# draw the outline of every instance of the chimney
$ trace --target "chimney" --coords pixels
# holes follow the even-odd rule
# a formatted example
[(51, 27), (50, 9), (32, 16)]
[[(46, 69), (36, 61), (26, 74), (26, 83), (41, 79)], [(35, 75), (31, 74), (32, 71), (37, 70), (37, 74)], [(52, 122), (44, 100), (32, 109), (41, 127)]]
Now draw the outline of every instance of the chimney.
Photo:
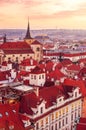
[(34, 92), (38, 98), (39, 95), (39, 87), (34, 87)]
[(31, 57), (30, 62), (30, 64), (33, 65), (33, 59)]

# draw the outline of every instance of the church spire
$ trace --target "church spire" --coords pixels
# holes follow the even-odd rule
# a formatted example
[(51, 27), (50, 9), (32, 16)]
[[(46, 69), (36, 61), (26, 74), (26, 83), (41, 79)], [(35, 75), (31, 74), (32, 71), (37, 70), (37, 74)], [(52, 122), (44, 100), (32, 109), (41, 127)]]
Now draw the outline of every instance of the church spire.
[(29, 18), (28, 20), (28, 25), (26, 34), (25, 39), (32, 39), (31, 35), (30, 34), (30, 29), (29, 22)]
[(6, 34), (4, 34), (3, 39), (3, 43), (6, 43)]

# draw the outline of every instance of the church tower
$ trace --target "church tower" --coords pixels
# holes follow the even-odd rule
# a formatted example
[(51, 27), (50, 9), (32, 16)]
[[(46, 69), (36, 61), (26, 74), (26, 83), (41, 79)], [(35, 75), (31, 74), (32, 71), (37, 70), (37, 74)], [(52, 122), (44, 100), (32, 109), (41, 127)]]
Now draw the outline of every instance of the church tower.
[(31, 37), (30, 30), (29, 20), (28, 19), (28, 23), (26, 35), (24, 39), (26, 43), (27, 42), (29, 44), (30, 44), (35, 40)]

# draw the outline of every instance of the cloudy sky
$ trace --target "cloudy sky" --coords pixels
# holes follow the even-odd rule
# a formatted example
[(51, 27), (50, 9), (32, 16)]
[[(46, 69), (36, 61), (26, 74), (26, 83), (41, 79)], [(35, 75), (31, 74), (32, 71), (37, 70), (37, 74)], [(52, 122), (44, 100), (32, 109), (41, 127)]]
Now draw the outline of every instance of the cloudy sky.
[(0, 0), (0, 28), (25, 28), (27, 27), (28, 17), (29, 17), (31, 29), (56, 28), (62, 28), (79, 29), (86, 29), (86, 0)]

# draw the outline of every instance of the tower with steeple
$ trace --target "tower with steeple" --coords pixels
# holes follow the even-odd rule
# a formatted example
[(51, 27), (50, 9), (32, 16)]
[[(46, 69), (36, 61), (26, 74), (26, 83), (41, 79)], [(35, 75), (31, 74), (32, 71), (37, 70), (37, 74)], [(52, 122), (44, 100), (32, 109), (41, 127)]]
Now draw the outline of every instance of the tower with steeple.
[(24, 40), (27, 44), (29, 44), (32, 49), (34, 53), (34, 59), (38, 61), (38, 62), (43, 59), (43, 48), (41, 43), (35, 39), (31, 37), (30, 31), (30, 27), (29, 20), (28, 18), (28, 23), (27, 30)]
[(30, 44), (35, 40), (31, 37), (30, 30), (29, 20), (28, 18), (28, 22), (27, 31), (24, 39), (26, 43), (27, 42), (29, 44)]

